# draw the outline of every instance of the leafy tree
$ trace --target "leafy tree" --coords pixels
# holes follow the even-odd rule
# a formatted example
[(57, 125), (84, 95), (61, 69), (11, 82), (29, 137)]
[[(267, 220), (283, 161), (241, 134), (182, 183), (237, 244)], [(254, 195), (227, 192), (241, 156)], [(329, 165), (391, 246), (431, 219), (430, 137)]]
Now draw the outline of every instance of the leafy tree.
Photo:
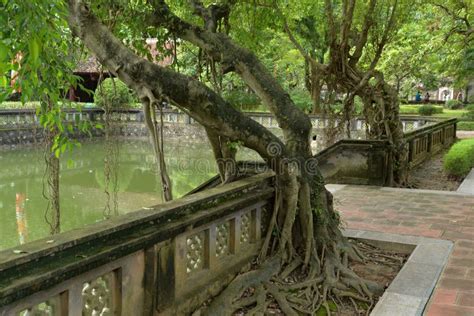
[[(47, 219), (51, 227), (51, 234), (60, 232), (59, 189), (59, 155), (74, 146), (74, 142), (67, 137), (67, 132), (73, 129), (72, 125), (64, 125), (63, 120), (63, 114), (61, 110), (65, 92), (72, 86), (78, 84), (77, 78), (72, 75), (73, 61), (70, 54), (71, 42), (67, 40), (70, 35), (66, 20), (67, 14), (67, 4), (62, 1), (37, 0), (33, 1), (12, 0), (0, 2), (0, 23), (2, 27), (0, 31), (0, 102), (4, 101), (13, 91), (21, 91), (21, 102), (27, 102), (33, 100), (40, 100), (40, 106), (37, 110), (40, 122), (45, 129), (47, 148), (45, 155), (45, 159), (47, 167), (45, 181), (46, 188), (45, 197), (49, 200), (47, 215)], [(11, 85), (8, 76), (14, 70), (17, 74)], [(86, 125), (81, 126), (85, 129)]]
[[(103, 13), (94, 1), (94, 7), (89, 7), (83, 0), (69, 0), (70, 28), (97, 57), (102, 64), (135, 91), (145, 106), (152, 106), (164, 98), (184, 111), (205, 127), (210, 137), (217, 136), (210, 144), (214, 144), (223, 138), (254, 150), (267, 161), (277, 174), (277, 200), (272, 221), (261, 252), (261, 258), (267, 257), (272, 239), (277, 245), (276, 252), (271, 254), (278, 270), (289, 264), (297, 267), (302, 264), (308, 268), (308, 284), (301, 285), (315, 296), (319, 288), (325, 289), (318, 297), (320, 304), (328, 305), (329, 296), (343, 297), (348, 294), (342, 289), (354, 288), (358, 294), (351, 294), (354, 298), (371, 301), (374, 289), (373, 284), (358, 277), (347, 267), (347, 259), (361, 260), (357, 251), (342, 235), (339, 229), (340, 218), (333, 208), (332, 195), (324, 188), (324, 180), (311, 155), (310, 134), (312, 127), (309, 118), (294, 103), (288, 94), (252, 51), (239, 45), (226, 34), (218, 31), (214, 26), (225, 22), (225, 15), (220, 19), (213, 13), (217, 4), (206, 6), (197, 1), (191, 1), (191, 11), (197, 16), (186, 21), (182, 16), (188, 16), (177, 6), (176, 11), (161, 0), (149, 1), (140, 8), (144, 13), (121, 14), (113, 32), (97, 18)], [(211, 59), (218, 64), (223, 74), (234, 72), (250, 87), (274, 115), (283, 131), (285, 139), (281, 140), (265, 128), (238, 111), (222, 98), (219, 93), (196, 79), (150, 62), (128, 48), (119, 37), (120, 30), (131, 26), (138, 19), (141, 25), (134, 32), (142, 31), (142, 35), (152, 31), (156, 34), (167, 33), (197, 47)], [(209, 314), (223, 314), (232, 313), (234, 297), (225, 291), (209, 308)], [(283, 295), (269, 285), (268, 291), (272, 293), (287, 314), (296, 314)], [(274, 270), (275, 265), (270, 264), (262, 267)], [(204, 21), (204, 26), (198, 26), (198, 17)], [(250, 286), (245, 282), (242, 287)], [(231, 150), (234, 146), (225, 146)], [(279, 234), (273, 234), (274, 228)], [(120, 11), (125, 12), (129, 6)], [(311, 277), (318, 274), (318, 278)]]
[[(387, 183), (405, 184), (408, 169), (404, 163), (406, 156), (402, 127), (399, 118), (399, 104), (397, 92), (385, 80), (383, 73), (376, 68), (381, 58), (384, 48), (393, 38), (396, 28), (404, 23), (409, 6), (409, 2), (401, 0), (357, 2), (353, 0), (325, 1), (302, 1), (291, 5), (291, 9), (286, 9), (289, 5), (283, 0), (281, 4), (274, 0), (272, 8), (278, 10), (285, 30), (289, 38), (310, 66), (310, 81), (313, 88), (312, 96), (316, 108), (320, 100), (321, 85), (326, 85), (330, 95), (345, 94), (343, 118), (346, 123), (346, 132), (350, 135), (350, 120), (355, 111), (354, 100), (357, 95), (364, 102), (364, 113), (368, 127), (368, 137), (378, 139), (385, 138), (393, 145), (389, 166)], [(327, 28), (319, 31), (319, 50), (315, 44), (309, 45), (309, 51), (302, 42), (314, 43), (310, 35), (294, 31), (300, 29), (298, 13), (311, 14), (318, 21), (323, 20)], [(315, 58), (315, 51), (319, 52), (319, 58)], [(314, 26), (308, 30), (317, 30)], [(324, 52), (326, 58), (320, 58)]]

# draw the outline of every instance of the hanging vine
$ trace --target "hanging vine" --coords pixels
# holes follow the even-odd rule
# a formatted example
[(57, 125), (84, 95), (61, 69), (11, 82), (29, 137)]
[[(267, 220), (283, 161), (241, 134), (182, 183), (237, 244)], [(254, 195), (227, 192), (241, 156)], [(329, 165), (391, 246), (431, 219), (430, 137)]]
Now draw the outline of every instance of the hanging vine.
[[(163, 107), (164, 100), (158, 100), (150, 89), (144, 88), (140, 97), (142, 102), (145, 119), (145, 123), (149, 131), (153, 148), (154, 149), (157, 166), (157, 171), (160, 177), (162, 186), (162, 197), (164, 201), (168, 201), (173, 200), (171, 179), (168, 174), (167, 167), (164, 156), (164, 141), (163, 130), (164, 124), (162, 107)], [(158, 124), (156, 113), (158, 109), (160, 116), (160, 121)]]
[[(50, 228), (50, 234), (53, 235), (60, 232), (60, 194), (59, 189), (60, 183), (59, 179), (60, 169), (60, 164), (58, 151), (56, 150), (58, 146), (58, 137), (59, 133), (58, 128), (55, 124), (54, 126), (45, 126), (44, 130), (45, 134), (44, 144), (45, 146), (44, 151), (45, 171), (43, 177), (43, 189), (42, 194), (47, 202), (47, 204), (44, 215), (45, 220)], [(59, 117), (61, 120), (61, 112), (54, 105), (52, 101), (48, 99), (45, 103), (46, 111), (41, 111), (47, 113), (50, 115)]]
[(54, 143), (55, 131), (46, 131), (47, 136), (46, 137), (44, 153), (45, 171), (43, 178), (43, 197), (47, 200), (47, 204), (44, 216), (46, 222), (50, 228), (50, 234), (53, 235), (60, 232), (60, 211), (59, 188), (59, 184), (60, 162), (58, 156), (57, 158), (52, 149)]
[[(103, 81), (103, 73), (102, 71), (99, 80), (99, 92), (104, 101), (103, 103), (104, 111), (104, 124), (105, 144), (104, 167), (103, 171), (104, 173), (104, 192), (106, 196), (105, 205), (103, 211), (104, 218), (109, 218), (113, 215), (118, 215), (118, 193), (119, 171), (119, 162), (120, 146), (117, 134), (117, 128), (113, 121), (113, 104), (108, 95), (104, 91), (102, 83)], [(114, 80), (112, 79), (114, 96), (117, 92)]]

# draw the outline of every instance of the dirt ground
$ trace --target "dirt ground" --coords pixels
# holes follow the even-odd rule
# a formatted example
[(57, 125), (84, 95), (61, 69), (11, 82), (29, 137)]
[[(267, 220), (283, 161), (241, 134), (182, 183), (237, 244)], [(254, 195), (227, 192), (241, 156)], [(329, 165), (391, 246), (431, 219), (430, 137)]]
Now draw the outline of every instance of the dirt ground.
[(443, 171), (443, 158), (446, 152), (446, 150), (437, 154), (431, 159), (422, 163), (410, 172), (409, 183), (409, 187), (417, 189), (439, 190), (450, 191), (456, 191), (463, 180), (450, 177)]

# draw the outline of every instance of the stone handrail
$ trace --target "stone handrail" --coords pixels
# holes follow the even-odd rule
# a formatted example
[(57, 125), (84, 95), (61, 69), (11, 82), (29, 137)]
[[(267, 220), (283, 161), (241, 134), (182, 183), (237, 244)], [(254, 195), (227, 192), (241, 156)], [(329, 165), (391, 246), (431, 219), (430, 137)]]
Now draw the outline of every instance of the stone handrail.
[(80, 229), (63, 233), (0, 252), (0, 315), (9, 315), (47, 313), (57, 315), (98, 315), (105, 311), (119, 315), (145, 315), (157, 311), (169, 314), (183, 314), (200, 304), (212, 294), (217, 294), (230, 279), (257, 254), (274, 198), (273, 173), (264, 173), (163, 204), (106, 220)]
[[(38, 118), (34, 109), (10, 109), (8, 110), (0, 110), (0, 129), (11, 128), (38, 124)], [(63, 109), (65, 121), (70, 122), (77, 120), (104, 121), (105, 111), (99, 108), (83, 108), (82, 110), (68, 109)], [(112, 116), (112, 120), (120, 122), (144, 122), (144, 116), (141, 109), (114, 109)], [(163, 110), (164, 122), (169, 123), (177, 123), (192, 124), (196, 122), (185, 113), (173, 109), (167, 108)], [(427, 117), (404, 116), (401, 117), (404, 130), (416, 129), (430, 122), (436, 122), (437, 120)], [(271, 113), (259, 112), (245, 112), (245, 114), (266, 127), (274, 128), (278, 128), (277, 121)], [(329, 120), (317, 115), (308, 115), (314, 128), (319, 129), (328, 126)], [(352, 130), (363, 130), (365, 121), (363, 117), (354, 117), (351, 122)]]
[(456, 118), (452, 118), (409, 132), (405, 133), (405, 139), (409, 145), (408, 152), (409, 152), (408, 161), (411, 167), (418, 165), (432, 155), (438, 152), (445, 147), (449, 146), (456, 140), (456, 128), (457, 120)]

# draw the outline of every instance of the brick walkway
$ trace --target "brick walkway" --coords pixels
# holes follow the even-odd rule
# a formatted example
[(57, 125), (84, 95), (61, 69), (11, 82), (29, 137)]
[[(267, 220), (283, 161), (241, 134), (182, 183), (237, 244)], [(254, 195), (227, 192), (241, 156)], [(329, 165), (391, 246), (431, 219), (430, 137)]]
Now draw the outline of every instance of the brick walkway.
[(449, 261), (438, 282), (435, 291), (425, 312), (427, 316), (454, 316), (474, 315), (474, 196), (458, 195), (434, 191), (398, 189), (348, 185), (348, 186), (329, 185), (328, 188), (338, 190), (334, 193), (337, 209), (342, 213), (342, 217), (348, 228), (437, 238), (450, 240), (455, 243), (454, 249), (450, 256)]

